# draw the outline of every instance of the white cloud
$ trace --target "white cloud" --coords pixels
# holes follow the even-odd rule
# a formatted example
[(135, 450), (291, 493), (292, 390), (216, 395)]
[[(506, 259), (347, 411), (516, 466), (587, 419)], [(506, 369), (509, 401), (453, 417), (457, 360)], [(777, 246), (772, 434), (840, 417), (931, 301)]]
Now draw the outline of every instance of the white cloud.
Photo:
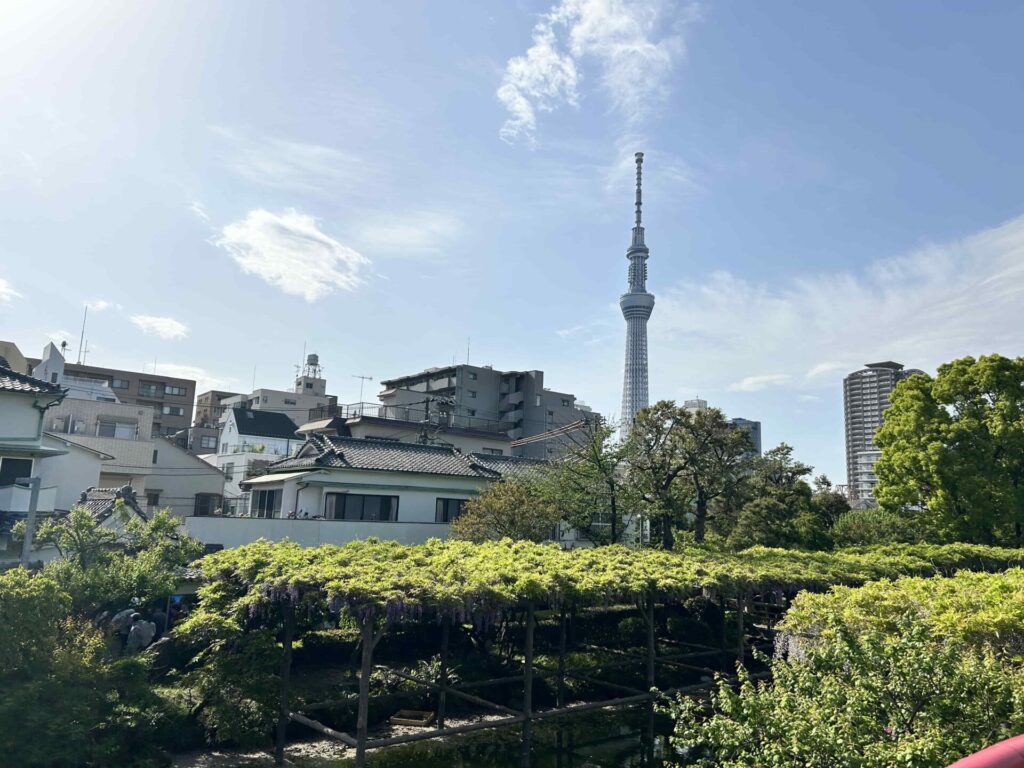
[[(833, 391), (844, 374), (874, 360), (890, 359), (927, 370), (958, 356), (994, 353), (1018, 355), (1024, 341), (1024, 222), (1024, 216), (952, 243), (930, 245), (902, 257), (873, 261), (857, 272), (826, 273), (794, 279), (780, 287), (751, 282), (726, 272), (713, 273), (703, 282), (682, 282), (661, 293), (651, 323), (653, 381), (689, 380), (703, 391), (730, 388), (748, 392), (762, 384), (797, 390)], [(757, 371), (791, 371), (786, 380), (768, 380)]]
[(142, 315), (133, 315), (129, 320), (148, 335), (154, 335), (165, 340), (175, 340), (184, 339), (188, 334), (188, 327), (179, 321), (169, 317), (162, 317)]
[(98, 299), (92, 301), (86, 302), (86, 305), (90, 311), (97, 312), (101, 312), (111, 307), (112, 305), (109, 301)]
[(237, 381), (232, 378), (219, 376), (201, 367), (190, 365), (158, 362), (155, 367), (155, 374), (179, 378), (195, 380), (198, 394), (212, 389), (233, 389)]
[(366, 163), (361, 159), (327, 146), (297, 142), (263, 136), (256, 136), (220, 126), (212, 126), (211, 131), (226, 142), (227, 152), (221, 157), (226, 166), (242, 177), (265, 186), (293, 191), (335, 194), (342, 190), (357, 191), (368, 171)]
[(629, 125), (636, 125), (667, 92), (666, 79), (684, 49), (679, 27), (696, 16), (696, 5), (690, 6), (672, 20), (667, 19), (668, 4), (663, 0), (563, 0), (540, 19), (534, 29), (531, 46), (524, 55), (509, 59), (497, 96), (510, 114), (500, 131), (501, 138), (510, 143), (520, 140), (532, 141), (536, 128), (538, 111), (551, 111), (563, 103), (575, 106), (579, 101), (579, 84), (583, 79), (582, 66), (592, 59), (600, 67), (600, 82), (614, 109)]
[(20, 293), (16, 291), (13, 287), (7, 280), (0, 278), (0, 304), (9, 302), (15, 299), (23, 297)]
[(50, 341), (59, 346), (62, 342), (66, 341), (70, 344), (74, 338), (74, 335), (67, 331), (62, 329), (52, 331), (46, 334), (49, 341)]
[(812, 379), (822, 375), (827, 374), (832, 372), (849, 368), (851, 364), (837, 361), (826, 361), (815, 364), (809, 369), (805, 375), (807, 379)]
[(371, 262), (357, 251), (335, 240), (321, 231), (315, 218), (292, 209), (277, 214), (262, 209), (250, 211), (244, 219), (225, 226), (215, 244), (226, 250), (245, 273), (254, 275), (288, 294), (301, 296), (309, 303), (340, 289), (351, 291), (362, 282), (359, 272)]
[(791, 377), (786, 374), (766, 374), (760, 375), (749, 376), (742, 379), (729, 385), (729, 391), (746, 392), (755, 392), (773, 386), (779, 386), (788, 383)]
[(588, 327), (584, 325), (576, 325), (569, 328), (556, 330), (556, 335), (563, 339), (568, 339), (577, 335)]
[(438, 253), (459, 233), (460, 221), (454, 214), (444, 211), (414, 211), (402, 214), (373, 217), (361, 223), (352, 235), (362, 247), (371, 250), (400, 254), (405, 253)]
[(192, 201), (188, 207), (188, 210), (198, 218), (205, 223), (209, 223), (210, 218), (201, 202), (197, 201)]

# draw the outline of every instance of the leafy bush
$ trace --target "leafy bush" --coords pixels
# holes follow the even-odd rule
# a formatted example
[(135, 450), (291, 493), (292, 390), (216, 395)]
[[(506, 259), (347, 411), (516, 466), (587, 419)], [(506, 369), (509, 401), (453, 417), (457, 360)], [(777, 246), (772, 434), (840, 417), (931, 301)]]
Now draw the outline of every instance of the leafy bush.
[(919, 540), (919, 535), (912, 522), (902, 515), (875, 508), (852, 510), (841, 515), (830, 532), (834, 542), (837, 547), (881, 545), (895, 543), (907, 543)]
[(710, 716), (699, 701), (679, 696), (666, 709), (677, 721), (673, 742), (685, 765), (703, 768), (790, 768), (794, 766), (834, 766), (838, 768), (940, 768), (985, 746), (1020, 732), (1024, 726), (1024, 673), (988, 649), (978, 650), (959, 642), (936, 642), (925, 626), (906, 619), (890, 634), (875, 631), (862, 636), (840, 633), (833, 642), (812, 648), (802, 660), (775, 660), (772, 664), (773, 683), (755, 682), (742, 670), (739, 691), (723, 680), (712, 699)]

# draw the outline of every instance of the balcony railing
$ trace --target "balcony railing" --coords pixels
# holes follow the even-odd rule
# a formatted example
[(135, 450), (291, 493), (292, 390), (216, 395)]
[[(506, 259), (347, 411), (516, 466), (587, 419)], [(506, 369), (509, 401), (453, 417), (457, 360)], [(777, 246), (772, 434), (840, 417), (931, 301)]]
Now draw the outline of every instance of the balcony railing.
[(349, 419), (363, 417), (409, 422), (419, 424), (426, 422), (437, 426), (480, 431), (495, 434), (505, 434), (510, 427), (498, 420), (460, 414), (464, 408), (455, 405), (455, 412), (443, 411), (437, 403), (424, 404), (420, 403), (405, 405), (388, 405), (370, 402), (359, 403), (332, 405), (309, 410), (309, 420), (313, 421), (337, 417)]
[[(16, 485), (0, 487), (0, 511), (11, 512), (28, 512), (31, 492), (28, 488)], [(40, 488), (37, 503), (37, 511), (44, 512), (49, 512), (53, 511), (56, 501), (57, 486)]]

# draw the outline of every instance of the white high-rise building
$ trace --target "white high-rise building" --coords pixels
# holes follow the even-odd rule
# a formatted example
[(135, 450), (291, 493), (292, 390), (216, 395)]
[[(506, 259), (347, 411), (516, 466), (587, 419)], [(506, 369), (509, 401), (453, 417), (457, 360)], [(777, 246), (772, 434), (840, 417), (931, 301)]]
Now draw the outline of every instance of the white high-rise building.
[(883, 422), (884, 411), (888, 408), (891, 394), (900, 381), (922, 371), (915, 369), (904, 370), (903, 364), (889, 361), (867, 364), (865, 368), (848, 375), (843, 381), (848, 495), (854, 506), (870, 506), (874, 504), (874, 488), (877, 482), (874, 466), (880, 455), (874, 441), (875, 434)]
[(635, 225), (632, 231), (632, 242), (627, 251), (629, 290), (620, 297), (620, 307), (627, 326), (621, 415), (623, 436), (629, 431), (637, 413), (649, 404), (647, 322), (653, 311), (655, 298), (646, 288), (648, 249), (645, 243), (641, 215), (642, 200), (641, 189), (643, 153), (637, 152), (635, 156), (636, 169)]

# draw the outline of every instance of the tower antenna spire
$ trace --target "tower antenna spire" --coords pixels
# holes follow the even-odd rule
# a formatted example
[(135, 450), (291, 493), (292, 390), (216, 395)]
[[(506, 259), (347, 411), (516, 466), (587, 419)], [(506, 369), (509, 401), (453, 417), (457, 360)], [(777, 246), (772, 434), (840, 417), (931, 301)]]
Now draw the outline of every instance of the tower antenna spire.
[(642, 152), (635, 153), (636, 173), (636, 187), (635, 206), (636, 210), (635, 219), (635, 225), (639, 228), (642, 224), (641, 212), (642, 206), (642, 165), (644, 156)]

